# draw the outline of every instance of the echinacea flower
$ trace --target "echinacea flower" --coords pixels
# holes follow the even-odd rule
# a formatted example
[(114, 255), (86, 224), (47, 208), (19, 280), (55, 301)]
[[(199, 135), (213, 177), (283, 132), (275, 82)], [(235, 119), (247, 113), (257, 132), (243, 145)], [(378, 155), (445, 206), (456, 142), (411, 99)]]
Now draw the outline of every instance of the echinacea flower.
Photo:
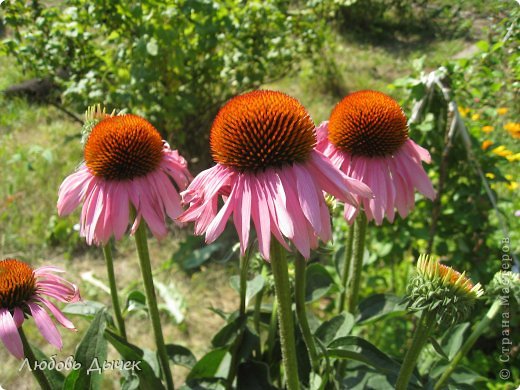
[(80, 225), (80, 235), (86, 238), (88, 244), (106, 244), (113, 235), (118, 241), (124, 234), (129, 224), (131, 205), (136, 210), (131, 232), (134, 234), (142, 218), (146, 221), (152, 232), (159, 239), (167, 234), (166, 216), (174, 220), (182, 213), (179, 191), (186, 188), (191, 177), (188, 171), (185, 159), (175, 150), (171, 150), (169, 146), (161, 137), (158, 131), (146, 120), (136, 115), (126, 114), (117, 116), (105, 115), (99, 119), (87, 136), (84, 149), (84, 161), (75, 173), (66, 178), (59, 189), (58, 211), (60, 215), (68, 215), (83, 201)]
[[(360, 180), (369, 186), (375, 195), (373, 199), (361, 199), (368, 220), (375, 220), (376, 224), (381, 224), (385, 216), (391, 222), (395, 219), (395, 208), (404, 219), (415, 206), (414, 188), (431, 200), (436, 197), (432, 184), (422, 166), (421, 161), (431, 163), (430, 153), (409, 138), (406, 117), (398, 103), (385, 94), (375, 91), (366, 90), (347, 95), (333, 110), (328, 122), (323, 123), (317, 128), (318, 138), (317, 149), (330, 159), (333, 164), (348, 176)], [(349, 223), (353, 222), (358, 212), (357, 208), (345, 203), (345, 217)]]
[(468, 315), (476, 300), (483, 295), (483, 290), (480, 283), (474, 284), (463, 272), (462, 274), (450, 267), (442, 264), (437, 260), (426, 254), (421, 254), (417, 263), (417, 271), (415, 275), (411, 280), (408, 287), (408, 294), (406, 299), (408, 302), (408, 309), (412, 311), (426, 310), (436, 312), (439, 318), (439, 322), (451, 323), (455, 323), (463, 319)]
[(72, 303), (80, 300), (79, 288), (54, 273), (65, 271), (53, 266), (45, 266), (34, 270), (28, 264), (16, 259), (5, 259), (0, 262), (0, 338), (10, 353), (19, 359), (25, 357), (22, 342), (18, 330), (28, 316), (32, 316), (40, 332), (47, 341), (58, 348), (62, 349), (62, 338), (47, 310), (53, 315), (57, 322), (67, 329), (76, 330), (74, 326), (48, 298), (52, 298), (62, 302)]
[[(307, 259), (310, 255), (310, 249), (318, 246), (318, 238), (325, 242), (331, 239), (331, 229), (329, 212), (323, 195), (324, 191), (356, 207), (357, 203), (354, 196), (371, 197), (370, 189), (362, 183), (344, 176), (319, 152), (314, 149), (316, 142), (315, 125), (306, 110), (299, 101), (281, 92), (258, 90), (235, 97), (226, 103), (215, 118), (210, 135), (210, 145), (213, 158), (217, 165), (199, 174), (182, 195), (184, 203), (189, 203), (189, 208), (179, 219), (184, 222), (195, 221), (195, 234), (206, 234), (206, 243), (213, 242), (222, 232), (231, 214), (240, 239), (242, 254), (248, 246), (251, 219), (256, 231), (261, 255), (268, 261), (271, 235), (288, 249), (285, 238), (292, 242), (298, 251)], [(217, 214), (219, 196), (225, 201), (223, 206)]]

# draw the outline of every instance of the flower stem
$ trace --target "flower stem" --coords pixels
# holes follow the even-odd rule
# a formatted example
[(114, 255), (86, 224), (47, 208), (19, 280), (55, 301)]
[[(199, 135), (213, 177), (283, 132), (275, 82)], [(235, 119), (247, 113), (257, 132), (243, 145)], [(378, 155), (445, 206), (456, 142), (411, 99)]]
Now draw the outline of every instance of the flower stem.
[(148, 248), (145, 223), (142, 220), (135, 234), (135, 238), (143, 281), (145, 289), (150, 317), (154, 333), (159, 359), (163, 372), (168, 390), (174, 390), (174, 385), (163, 335), (157, 303)]
[(278, 306), (277, 301), (278, 300), (274, 299), (272, 305), (271, 317), (270, 320), (267, 341), (267, 355), (269, 364), (272, 362), (273, 358), (275, 343), (275, 339), (277, 328), (278, 310)]
[(489, 326), (491, 322), (498, 312), (501, 305), (500, 299), (496, 299), (486, 314), (477, 325), (471, 334), (451, 361), (441, 377), (434, 386), (434, 390), (440, 390), (445, 384), (461, 360), (469, 351), (473, 346), (477, 340)]
[[(245, 255), (240, 257), (240, 272), (239, 293), (240, 297), (239, 312), (239, 318), (243, 320), (244, 322), (247, 321), (246, 314), (246, 303), (247, 281), (249, 258), (249, 252), (246, 252)], [(236, 375), (240, 357), (239, 356), (240, 347), (243, 337), (244, 329), (240, 328), (232, 347), (231, 350), (232, 357), (228, 374), (226, 387), (228, 390), (232, 389), (233, 382)]]
[(338, 307), (338, 311), (339, 313), (343, 312), (345, 305), (345, 299), (346, 301), (348, 279), (350, 271), (352, 256), (353, 241), (354, 235), (354, 227), (352, 226), (348, 228), (346, 245), (345, 250), (345, 256), (343, 264), (343, 271), (341, 276), (342, 280), (342, 284), (343, 290), (340, 296)]
[[(264, 294), (266, 287), (265, 289), (265, 285), (258, 293), (256, 296), (254, 309), (253, 320), (255, 330), (258, 335), (259, 339), (256, 349), (256, 355), (257, 359), (260, 359), (262, 354), (261, 331), (260, 321), (261, 319), (261, 308)], [(262, 263), (261, 274), (265, 282), (267, 275), (267, 269)]]
[(396, 390), (406, 390), (416, 364), (417, 360), (422, 349), (426, 343), (432, 331), (435, 324), (436, 311), (428, 311), (424, 310), (422, 314), (414, 334), (411, 345), (406, 354), (400, 370), (396, 385)]
[(111, 247), (111, 243), (110, 242), (103, 247), (103, 253), (105, 258), (110, 289), (112, 301), (112, 304), (116, 320), (120, 335), (126, 340), (126, 332), (125, 323), (122, 315), (116, 282), (116, 278), (115, 277), (113, 259)]
[(349, 286), (348, 301), (348, 310), (350, 313), (354, 313), (356, 309), (358, 301), (364, 254), (366, 233), (367, 220), (364, 213), (360, 212), (355, 222), (354, 227), (353, 250), (352, 278)]
[(277, 240), (273, 238), (271, 241), (271, 265), (275, 286), (276, 298), (278, 302), (278, 308), (280, 335), (280, 339), (284, 369), (285, 369), (286, 385), (288, 390), (297, 390), (300, 388), (299, 383), (296, 353), (293, 316), (292, 309), (291, 291), (288, 274), (288, 265), (285, 250)]
[(38, 368), (36, 364), (37, 360), (31, 347), (21, 326), (18, 330), (21, 338), (23, 346), (25, 358), (26, 358), (33, 374), (36, 379), (42, 390), (53, 390), (48, 380), (43, 371)]
[(296, 313), (298, 321), (309, 355), (311, 365), (314, 371), (317, 372), (319, 368), (319, 361), (316, 346), (309, 325), (306, 313), (305, 298), (305, 279), (306, 261), (300, 253), (297, 252), (295, 262), (295, 293)]

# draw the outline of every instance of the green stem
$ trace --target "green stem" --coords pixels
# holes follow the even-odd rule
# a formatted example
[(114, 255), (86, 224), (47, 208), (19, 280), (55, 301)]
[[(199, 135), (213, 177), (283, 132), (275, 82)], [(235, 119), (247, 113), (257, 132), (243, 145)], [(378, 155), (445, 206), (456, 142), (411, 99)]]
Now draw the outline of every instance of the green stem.
[[(265, 287), (265, 285), (258, 293), (255, 300), (254, 312), (253, 317), (253, 321), (255, 330), (258, 335), (259, 339), (256, 349), (256, 357), (260, 360), (262, 352), (261, 333), (260, 321), (261, 317), (261, 309)], [(265, 282), (267, 275), (267, 268), (262, 265), (261, 272), (262, 276)]]
[(367, 220), (363, 211), (360, 212), (354, 224), (353, 253), (352, 278), (349, 286), (348, 303), (348, 311), (351, 313), (355, 313), (358, 301), (363, 262), (365, 243)]
[(411, 345), (406, 354), (400, 370), (396, 385), (396, 390), (406, 390), (407, 388), (418, 358), (421, 351), (428, 339), (432, 331), (435, 324), (436, 312), (434, 311), (428, 311), (424, 310), (422, 314), (414, 334)]
[(30, 345), (26, 337), (22, 327), (18, 328), (19, 333), (23, 346), (25, 358), (26, 358), (29, 364), (31, 371), (36, 379), (42, 390), (51, 390), (52, 388), (47, 378), (42, 370), (36, 368), (38, 362)]
[(473, 346), (477, 340), (488, 327), (493, 319), (499, 311), (501, 304), (500, 299), (496, 299), (484, 317), (480, 321), (471, 334), (454, 357), (440, 378), (434, 386), (434, 390), (440, 390), (445, 384), (461, 360), (469, 351)]
[(160, 316), (157, 303), (148, 248), (145, 223), (142, 220), (135, 234), (135, 238), (141, 270), (148, 306), (151, 321), (153, 329), (158, 353), (158, 357), (162, 368), (168, 390), (174, 390), (174, 385), (165, 344), (160, 321)]
[(278, 300), (274, 299), (272, 304), (272, 308), (270, 321), (267, 342), (268, 354), (268, 360), (269, 364), (272, 362), (273, 358), (275, 343), (275, 338), (277, 329), (278, 319), (278, 306), (277, 301)]
[(319, 366), (318, 354), (311, 330), (310, 329), (306, 313), (305, 298), (305, 279), (306, 261), (300, 253), (297, 253), (295, 261), (295, 294), (296, 312), (298, 321), (309, 355), (310, 362), (312, 367), (315, 372), (318, 372)]
[(271, 241), (271, 266), (274, 279), (276, 296), (278, 303), (278, 308), (280, 335), (280, 339), (283, 363), (285, 372), (287, 390), (298, 390), (299, 386), (298, 369), (296, 357), (296, 351), (292, 307), (291, 292), (288, 273), (288, 265), (285, 250), (277, 240), (273, 237)]
[[(240, 258), (240, 272), (239, 293), (240, 297), (239, 312), (239, 318), (243, 321), (247, 321), (246, 314), (246, 303), (247, 281), (249, 257), (249, 253), (247, 251), (246, 254)], [(236, 375), (238, 367), (240, 346), (243, 338), (243, 328), (240, 329), (231, 349), (232, 357), (228, 374), (226, 387), (228, 390), (232, 389), (232, 385)]]
[(111, 243), (110, 242), (103, 247), (103, 252), (105, 259), (112, 301), (113, 308), (116, 320), (120, 335), (126, 340), (126, 332), (125, 323), (122, 315), (116, 282), (116, 278), (115, 277), (113, 259), (111, 247)]
[(340, 296), (338, 307), (338, 311), (339, 313), (343, 312), (345, 305), (347, 290), (348, 279), (350, 271), (352, 256), (353, 241), (354, 235), (354, 227), (352, 226), (348, 228), (347, 236), (347, 240), (345, 250), (345, 256), (343, 264), (343, 271), (341, 276), (342, 280), (341, 279), (343, 290)]

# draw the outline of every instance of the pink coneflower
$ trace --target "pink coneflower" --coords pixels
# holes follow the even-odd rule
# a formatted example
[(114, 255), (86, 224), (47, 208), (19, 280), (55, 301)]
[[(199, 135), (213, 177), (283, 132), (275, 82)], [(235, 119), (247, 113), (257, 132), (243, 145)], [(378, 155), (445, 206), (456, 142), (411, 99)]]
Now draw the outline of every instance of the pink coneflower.
[(46, 266), (33, 270), (27, 263), (14, 259), (0, 260), (0, 338), (10, 353), (19, 359), (24, 358), (24, 351), (18, 328), (22, 326), (26, 316), (32, 316), (40, 332), (49, 343), (60, 349), (62, 348), (62, 339), (53, 321), (45, 309), (48, 309), (58, 322), (67, 329), (76, 330), (74, 326), (53, 303), (48, 300), (45, 296), (67, 303), (76, 302), (80, 299), (79, 290), (75, 285), (54, 274), (56, 272), (65, 272), (59, 268), (51, 266)]
[[(182, 195), (184, 203), (189, 203), (190, 207), (179, 219), (183, 221), (195, 221), (195, 234), (206, 233), (206, 243), (213, 242), (222, 232), (231, 214), (240, 239), (242, 254), (248, 245), (251, 219), (256, 230), (261, 255), (268, 260), (271, 234), (287, 249), (285, 238), (289, 239), (303, 256), (309, 258), (311, 248), (318, 246), (318, 238), (325, 242), (331, 239), (330, 216), (322, 191), (327, 192), (355, 207), (357, 203), (353, 194), (361, 196), (371, 196), (370, 190), (362, 183), (344, 176), (319, 152), (314, 149), (316, 142), (315, 125), (305, 109), (296, 99), (280, 92), (261, 90), (244, 94), (231, 99), (219, 112), (211, 128), (210, 141), (212, 156), (217, 165), (199, 174)], [(219, 195), (224, 199), (224, 205), (217, 214)]]
[[(347, 175), (360, 180), (372, 188), (375, 198), (361, 200), (368, 220), (375, 220), (376, 224), (381, 224), (385, 216), (391, 223), (395, 218), (395, 208), (404, 219), (414, 207), (414, 188), (431, 200), (435, 198), (435, 191), (420, 161), (431, 162), (429, 152), (408, 138), (407, 119), (398, 103), (385, 94), (374, 91), (359, 91), (346, 96), (333, 110), (328, 122), (322, 123), (317, 130), (318, 136), (317, 149), (329, 158), (334, 165)], [(351, 224), (357, 215), (358, 209), (345, 203), (345, 217)]]
[(143, 217), (156, 237), (163, 237), (167, 234), (166, 216), (175, 219), (182, 213), (181, 200), (178, 191), (186, 188), (191, 177), (188, 171), (185, 159), (175, 150), (171, 150), (168, 144), (163, 141), (158, 131), (147, 120), (135, 115), (127, 114), (115, 116), (106, 115), (93, 128), (86, 141), (84, 152), (84, 163), (62, 183), (59, 192), (58, 209), (59, 215), (68, 215), (83, 201), (83, 206), (81, 215), (80, 234), (85, 237), (88, 244), (106, 244), (112, 235), (118, 240), (123, 236), (129, 224), (130, 204), (135, 208), (136, 214), (131, 231), (134, 233)]

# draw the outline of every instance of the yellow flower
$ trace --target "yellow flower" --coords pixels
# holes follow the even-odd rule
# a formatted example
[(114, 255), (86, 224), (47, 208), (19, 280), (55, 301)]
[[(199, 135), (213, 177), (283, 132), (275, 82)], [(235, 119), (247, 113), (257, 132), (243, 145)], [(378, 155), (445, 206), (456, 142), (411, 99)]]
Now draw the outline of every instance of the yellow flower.
[(495, 179), (495, 175), (492, 173), (489, 172), (485, 174), (486, 177), (491, 180)]
[(520, 153), (510, 155), (504, 157), (510, 162), (520, 161)]
[(495, 127), (488, 125), (482, 127), (482, 131), (485, 133), (489, 133), (493, 131)]
[(476, 113), (472, 115), (471, 118), (474, 122), (475, 121), (479, 119), (480, 118), (480, 114)]
[(485, 140), (483, 141), (481, 146), (482, 150), (487, 150), (493, 143), (493, 141), (489, 140)]
[(520, 138), (520, 123), (513, 122), (509, 122), (504, 125), (504, 128), (509, 132), (512, 137), (517, 139)]
[(501, 107), (497, 109), (497, 114), (499, 115), (503, 115), (507, 114), (507, 113), (509, 109), (506, 107)]
[(465, 118), (468, 114), (470, 112), (470, 108), (464, 107), (458, 107), (459, 115), (460, 113), (461, 117)]
[(511, 181), (513, 182), (510, 182), (506, 185), (509, 190), (513, 191), (517, 189), (518, 189), (519, 185), (519, 183), (515, 181)]
[(513, 152), (509, 150), (503, 145), (500, 146), (492, 150), (492, 152), (498, 155), (498, 156), (505, 157), (513, 155)]

